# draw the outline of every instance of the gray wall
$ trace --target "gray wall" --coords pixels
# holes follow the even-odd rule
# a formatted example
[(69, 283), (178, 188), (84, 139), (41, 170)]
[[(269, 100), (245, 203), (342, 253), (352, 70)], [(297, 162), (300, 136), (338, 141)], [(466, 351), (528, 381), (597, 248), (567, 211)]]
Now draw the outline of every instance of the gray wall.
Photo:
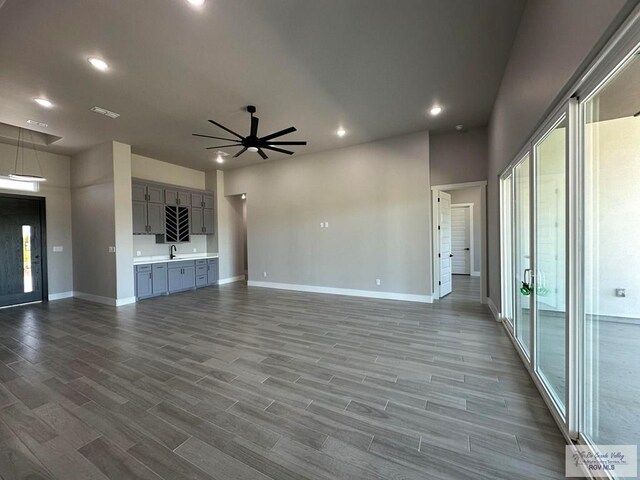
[(430, 168), (432, 185), (440, 185), (487, 180), (488, 150), (487, 128), (475, 128), (462, 132), (450, 132), (431, 134), (430, 139)]
[(481, 248), (481, 230), (482, 226), (481, 221), (482, 216), (481, 205), (481, 187), (475, 187), (471, 188), (447, 191), (451, 196), (451, 201), (452, 205), (462, 203), (473, 203), (473, 237), (474, 259), (474, 263), (472, 267), (472, 272), (480, 272), (482, 255)]
[[(225, 172), (221, 171), (207, 172), (207, 186), (215, 182), (217, 210), (216, 229), (218, 234), (217, 241), (219, 256), (219, 280), (225, 280), (244, 275), (244, 266), (245, 262), (244, 251), (244, 231), (242, 212), (242, 201), (239, 195), (225, 196)], [(215, 239), (211, 239), (212, 244)]]
[[(224, 195), (247, 194), (248, 263), (250, 280), (409, 294), (431, 295), (429, 136), (428, 131), (369, 143), (224, 172)], [(329, 228), (320, 228), (320, 222), (329, 222)], [(375, 278), (381, 279), (381, 285), (376, 287)]]
[(494, 107), (489, 127), (488, 221), (489, 251), (489, 283), (490, 297), (496, 306), (500, 306), (499, 242), (499, 201), (498, 176), (521, 149), (566, 87), (593, 56), (597, 49), (620, 21), (621, 11), (628, 11), (632, 3), (624, 0), (566, 0), (553, 2), (544, 0), (528, 0)]
[[(11, 190), (0, 190), (4, 193), (45, 197), (46, 207), (47, 251), (48, 286), (50, 295), (68, 293), (73, 292), (73, 265), (70, 172), (70, 157), (38, 151), (38, 156), (46, 182), (42, 183), (38, 192), (26, 192)], [(16, 146), (0, 143), (0, 175), (7, 175), (14, 166), (16, 155)], [(25, 156), (27, 167), (36, 158), (30, 150)], [(53, 252), (53, 246), (63, 246), (63, 252)]]
[(116, 263), (115, 253), (108, 253), (108, 247), (116, 245), (113, 155), (113, 141), (97, 146), (72, 158), (71, 165), (72, 207), (74, 279), (75, 291), (100, 297), (113, 299), (117, 298)]

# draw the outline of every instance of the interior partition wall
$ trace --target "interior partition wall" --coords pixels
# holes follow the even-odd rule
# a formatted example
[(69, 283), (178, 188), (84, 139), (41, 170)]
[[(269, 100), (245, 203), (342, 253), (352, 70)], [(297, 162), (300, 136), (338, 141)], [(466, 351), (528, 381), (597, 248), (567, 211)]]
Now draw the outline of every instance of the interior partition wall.
[(636, 445), (640, 442), (640, 256), (637, 245), (640, 235), (640, 11), (638, 7), (592, 64), (540, 127), (500, 178), (501, 226), (501, 315), (506, 329), (559, 426), (569, 441), (591, 445)]

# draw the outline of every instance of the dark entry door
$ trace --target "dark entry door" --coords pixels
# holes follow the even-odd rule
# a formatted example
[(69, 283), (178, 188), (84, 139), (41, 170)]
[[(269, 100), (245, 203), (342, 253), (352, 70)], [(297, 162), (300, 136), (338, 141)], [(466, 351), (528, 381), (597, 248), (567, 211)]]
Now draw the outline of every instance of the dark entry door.
[(19, 196), (0, 195), (0, 306), (5, 306), (42, 300), (46, 289), (44, 278), (43, 258), (44, 228), (44, 199)]

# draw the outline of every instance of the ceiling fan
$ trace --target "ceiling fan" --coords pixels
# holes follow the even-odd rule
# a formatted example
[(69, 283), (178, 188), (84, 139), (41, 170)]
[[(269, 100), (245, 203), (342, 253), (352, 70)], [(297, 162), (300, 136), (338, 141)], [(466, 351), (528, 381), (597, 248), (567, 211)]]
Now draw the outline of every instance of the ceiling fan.
[(296, 131), (296, 127), (290, 127), (263, 137), (258, 137), (257, 133), (258, 131), (259, 118), (254, 116), (256, 110), (255, 106), (250, 105), (245, 109), (251, 114), (251, 125), (250, 134), (244, 137), (224, 126), (212, 120), (207, 121), (226, 131), (238, 139), (220, 137), (194, 133), (195, 136), (230, 141), (235, 143), (216, 146), (206, 147), (206, 149), (214, 149), (232, 147), (243, 147), (240, 151), (233, 156), (238, 157), (248, 150), (252, 152), (256, 152), (264, 159), (269, 159), (264, 150), (269, 150), (290, 155), (295, 152), (283, 149), (278, 146), (302, 145), (306, 145), (307, 141), (272, 141), (272, 140)]

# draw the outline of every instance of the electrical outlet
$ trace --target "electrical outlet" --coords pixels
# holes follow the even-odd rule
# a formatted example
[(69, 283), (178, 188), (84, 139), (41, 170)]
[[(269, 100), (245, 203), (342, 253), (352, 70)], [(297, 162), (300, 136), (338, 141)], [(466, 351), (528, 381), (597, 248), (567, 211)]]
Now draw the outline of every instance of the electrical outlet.
[(142, 252), (140, 251), (136, 251), (136, 256), (138, 256), (138, 257), (142, 255)]
[(325, 228), (329, 228), (329, 222), (325, 222)]
[(324, 228), (324, 222), (320, 222), (320, 228)]
[(193, 253), (196, 253), (197, 252), (197, 248), (193, 248)]
[(626, 297), (626, 289), (622, 288), (616, 288), (615, 291), (615, 296), (618, 297)]
[(381, 285), (381, 281), (380, 279), (376, 279), (376, 285), (379, 286)]
[(263, 277), (267, 277), (267, 273), (265, 270), (263, 273)]
[(108, 249), (108, 253), (115, 253), (116, 251), (116, 247), (114, 246), (109, 246)]
[(53, 246), (53, 252), (57, 253), (62, 252), (63, 252), (63, 246)]

